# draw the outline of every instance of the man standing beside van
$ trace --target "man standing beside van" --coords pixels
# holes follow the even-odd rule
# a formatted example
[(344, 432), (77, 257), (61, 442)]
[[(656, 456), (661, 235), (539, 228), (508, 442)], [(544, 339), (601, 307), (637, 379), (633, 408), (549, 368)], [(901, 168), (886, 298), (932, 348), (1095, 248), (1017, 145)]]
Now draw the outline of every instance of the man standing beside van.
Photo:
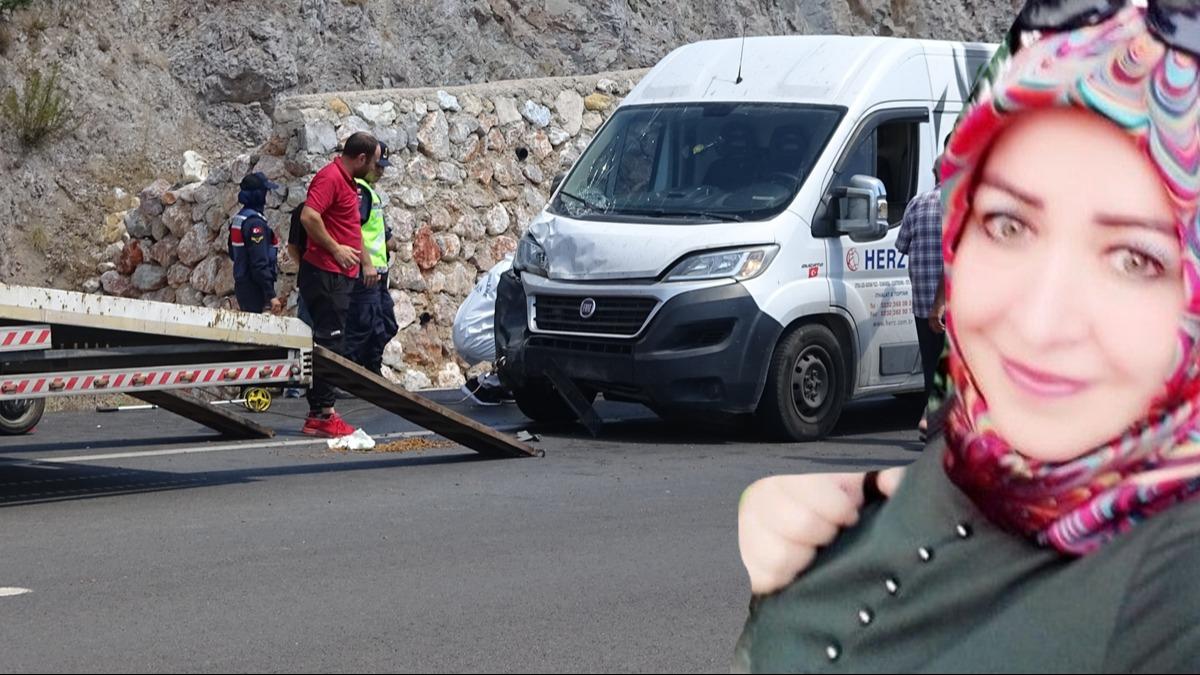
[(382, 358), (386, 346), (398, 332), (388, 281), (389, 257), (387, 245), (389, 237), (383, 211), (383, 201), (375, 186), (384, 170), (389, 166), (389, 151), (385, 143), (379, 142), (379, 157), (368, 177), (356, 179), (360, 196), (360, 214), (362, 221), (362, 235), (363, 257), (360, 274), (352, 293), (345, 330), (344, 345), (346, 356), (373, 373), (382, 373)]
[[(344, 333), (351, 294), (362, 263), (370, 265), (370, 259), (364, 254), (358, 189), (355, 179), (366, 177), (374, 168), (380, 157), (379, 143), (372, 135), (359, 131), (348, 138), (340, 155), (317, 173), (310, 184), (300, 219), (307, 235), (307, 244), (298, 275), (298, 286), (313, 320), (314, 343), (344, 354)], [(356, 430), (335, 413), (336, 391), (330, 383), (314, 374), (307, 396), (310, 410), (302, 431), (309, 435), (336, 437), (351, 434)]]
[[(927, 397), (933, 392), (935, 374), (944, 344), (944, 325), (942, 321), (944, 310), (944, 283), (942, 241), (942, 211), (939, 169), (941, 161), (935, 161), (935, 188), (917, 196), (907, 205), (896, 241), (896, 249), (908, 256), (908, 269), (912, 290), (912, 300)], [(923, 415), (918, 427), (922, 440), (926, 437), (928, 423), (927, 415)]]

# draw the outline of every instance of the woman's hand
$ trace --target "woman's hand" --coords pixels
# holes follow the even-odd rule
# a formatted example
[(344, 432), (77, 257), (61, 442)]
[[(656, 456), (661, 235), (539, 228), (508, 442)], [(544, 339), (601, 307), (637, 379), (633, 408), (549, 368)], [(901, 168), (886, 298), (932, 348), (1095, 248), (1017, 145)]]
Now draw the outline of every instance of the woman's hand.
[[(841, 529), (856, 524), (864, 501), (864, 473), (776, 475), (757, 481), (745, 491), (739, 510), (739, 543), (743, 562), (750, 576), (751, 590), (755, 595), (770, 593), (785, 587), (812, 563), (818, 549), (831, 543)], [(905, 468), (895, 468), (879, 473), (877, 484), (884, 496), (891, 497), (902, 478)]]

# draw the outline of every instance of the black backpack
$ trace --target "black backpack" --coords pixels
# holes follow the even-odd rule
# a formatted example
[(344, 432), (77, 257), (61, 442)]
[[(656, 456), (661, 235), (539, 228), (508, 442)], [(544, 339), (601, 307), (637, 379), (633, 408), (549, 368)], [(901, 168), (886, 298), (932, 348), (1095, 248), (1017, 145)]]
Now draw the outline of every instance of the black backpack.
[(301, 220), (301, 214), (305, 204), (303, 202), (292, 210), (290, 216), (290, 223), (288, 239), (288, 244), (293, 244), (299, 246), (303, 252), (306, 247), (307, 239), (307, 235)]

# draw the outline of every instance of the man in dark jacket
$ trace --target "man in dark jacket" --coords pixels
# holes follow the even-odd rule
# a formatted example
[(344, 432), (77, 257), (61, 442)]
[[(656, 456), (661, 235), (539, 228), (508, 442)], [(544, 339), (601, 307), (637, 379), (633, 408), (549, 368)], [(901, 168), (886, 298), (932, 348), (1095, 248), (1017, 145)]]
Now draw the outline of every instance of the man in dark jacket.
[(278, 311), (280, 305), (275, 293), (275, 284), (277, 271), (278, 239), (263, 215), (268, 191), (279, 188), (260, 172), (245, 175), (240, 184), (239, 202), (243, 207), (233, 219), (229, 229), (229, 254), (233, 262), (233, 272), (235, 283), (235, 294), (240, 308), (244, 311), (259, 313), (269, 310)]
[(386, 346), (398, 332), (388, 281), (389, 255), (387, 244), (389, 231), (385, 222), (382, 197), (375, 187), (383, 172), (389, 165), (389, 149), (381, 141), (379, 158), (366, 178), (356, 179), (359, 193), (364, 252), (371, 264), (364, 264), (352, 294), (345, 328), (344, 347), (346, 356), (374, 373), (382, 373), (382, 358)]

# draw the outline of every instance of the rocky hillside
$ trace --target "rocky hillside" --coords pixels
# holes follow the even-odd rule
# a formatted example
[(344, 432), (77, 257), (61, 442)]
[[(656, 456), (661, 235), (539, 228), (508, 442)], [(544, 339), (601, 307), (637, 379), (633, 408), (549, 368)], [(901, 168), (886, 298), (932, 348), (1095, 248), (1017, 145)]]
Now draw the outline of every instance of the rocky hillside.
[(276, 101), (284, 95), (362, 89), (443, 86), (517, 78), (584, 74), (649, 66), (675, 46), (700, 39), (746, 34), (835, 33), (903, 35), (952, 39), (997, 39), (1012, 19), (1014, 0), (661, 0), (595, 0), (311, 0), (30, 0), (26, 7), (0, 15), (0, 84), (19, 87), (31, 70), (61, 66), (62, 82), (79, 117), (77, 128), (28, 153), (7, 129), (0, 135), (0, 280), (74, 288), (95, 271), (89, 257), (106, 213), (121, 209), (122, 189), (135, 192), (155, 177), (178, 175), (185, 150), (198, 150), (214, 162), (246, 152), (267, 138)]

